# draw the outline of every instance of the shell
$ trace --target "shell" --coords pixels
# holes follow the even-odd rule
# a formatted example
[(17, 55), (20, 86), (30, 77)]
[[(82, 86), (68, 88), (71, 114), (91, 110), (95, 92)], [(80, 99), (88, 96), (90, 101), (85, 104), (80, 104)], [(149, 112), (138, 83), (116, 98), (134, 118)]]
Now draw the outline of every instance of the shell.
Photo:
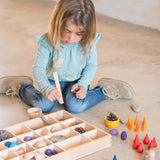
[(64, 140), (67, 139), (65, 136), (61, 135), (56, 135), (58, 136), (54, 136), (49, 139), (54, 143), (56, 143)]

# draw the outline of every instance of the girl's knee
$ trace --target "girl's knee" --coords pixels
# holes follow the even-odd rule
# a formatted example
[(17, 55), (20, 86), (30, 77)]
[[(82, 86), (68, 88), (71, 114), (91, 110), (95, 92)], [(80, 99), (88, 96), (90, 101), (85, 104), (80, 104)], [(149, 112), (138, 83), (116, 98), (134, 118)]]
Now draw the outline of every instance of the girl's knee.
[(69, 103), (67, 104), (66, 105), (67, 111), (71, 113), (80, 113), (85, 111), (86, 109), (86, 105), (82, 103)]

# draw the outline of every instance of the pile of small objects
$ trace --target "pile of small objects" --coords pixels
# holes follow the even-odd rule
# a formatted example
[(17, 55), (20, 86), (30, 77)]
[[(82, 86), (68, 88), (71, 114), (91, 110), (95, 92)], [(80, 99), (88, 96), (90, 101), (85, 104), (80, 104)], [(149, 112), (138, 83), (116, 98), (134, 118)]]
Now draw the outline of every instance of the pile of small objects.
[(75, 128), (75, 131), (79, 132), (81, 134), (85, 132), (86, 132), (84, 128), (80, 127), (76, 127), (78, 128)]
[(47, 156), (51, 156), (57, 154), (57, 151), (55, 150), (47, 149), (46, 148), (45, 153)]
[(5, 130), (0, 130), (0, 141), (2, 141), (8, 139), (8, 138), (7, 134)]
[(105, 118), (109, 121), (117, 121), (118, 119), (118, 117), (114, 114), (110, 112), (108, 116)]

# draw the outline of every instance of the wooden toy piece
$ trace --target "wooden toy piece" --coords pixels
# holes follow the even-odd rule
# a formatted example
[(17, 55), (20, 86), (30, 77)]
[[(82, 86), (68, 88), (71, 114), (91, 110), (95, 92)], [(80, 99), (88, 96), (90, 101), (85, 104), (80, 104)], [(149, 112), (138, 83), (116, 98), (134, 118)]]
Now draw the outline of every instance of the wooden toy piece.
[(148, 135), (147, 133), (143, 141), (144, 144), (149, 144), (149, 140), (150, 142)]
[(133, 118), (129, 129), (132, 131), (134, 131), (134, 123)]
[(142, 132), (147, 132), (147, 124), (146, 119), (144, 119), (142, 127)]
[(136, 116), (134, 124), (136, 127), (138, 120), (139, 122), (138, 114), (136, 114)]
[(146, 114), (145, 114), (143, 119), (142, 126), (143, 126), (146, 121)]
[(59, 81), (57, 72), (53, 72), (54, 80), (55, 80), (56, 88), (59, 92), (61, 97), (60, 102), (60, 104), (63, 104), (64, 103), (62, 94)]
[(137, 149), (140, 143), (140, 141), (137, 133), (135, 140), (134, 138), (133, 148), (136, 149)]
[(153, 148), (154, 148), (154, 144), (152, 139), (148, 147), (148, 149)]
[(117, 160), (117, 158), (115, 154), (113, 160)]
[(139, 128), (139, 121), (137, 121), (135, 132), (139, 132), (140, 131)]
[(129, 115), (127, 123), (127, 126), (130, 127), (131, 125), (131, 116)]
[(142, 145), (141, 142), (140, 143), (137, 149), (137, 152), (142, 153), (143, 151), (144, 150)]
[(153, 147), (156, 148), (157, 147), (157, 143), (155, 137), (153, 139)]

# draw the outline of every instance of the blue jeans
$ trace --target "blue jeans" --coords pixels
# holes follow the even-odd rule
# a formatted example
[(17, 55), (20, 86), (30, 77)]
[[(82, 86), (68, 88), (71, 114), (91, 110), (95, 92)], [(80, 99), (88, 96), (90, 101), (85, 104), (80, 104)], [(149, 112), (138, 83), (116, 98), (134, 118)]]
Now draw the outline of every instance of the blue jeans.
[[(105, 100), (106, 96), (103, 94), (102, 89), (103, 88), (102, 86), (98, 86), (93, 89), (87, 91), (86, 97), (83, 99), (77, 99), (75, 93), (71, 92), (71, 87), (77, 82), (75, 81), (73, 82), (60, 82), (60, 84), (64, 101), (64, 105), (69, 112), (74, 113), (79, 113), (84, 111), (94, 106), (104, 100)], [(23, 83), (19, 91), (19, 93), (24, 102), (30, 106), (35, 107), (41, 108), (42, 110), (42, 112), (46, 113), (52, 111), (56, 105), (57, 104), (57, 100), (51, 101), (48, 100), (41, 92), (37, 90), (30, 84)], [(55, 85), (55, 83), (53, 80), (49, 80), (52, 85)]]

